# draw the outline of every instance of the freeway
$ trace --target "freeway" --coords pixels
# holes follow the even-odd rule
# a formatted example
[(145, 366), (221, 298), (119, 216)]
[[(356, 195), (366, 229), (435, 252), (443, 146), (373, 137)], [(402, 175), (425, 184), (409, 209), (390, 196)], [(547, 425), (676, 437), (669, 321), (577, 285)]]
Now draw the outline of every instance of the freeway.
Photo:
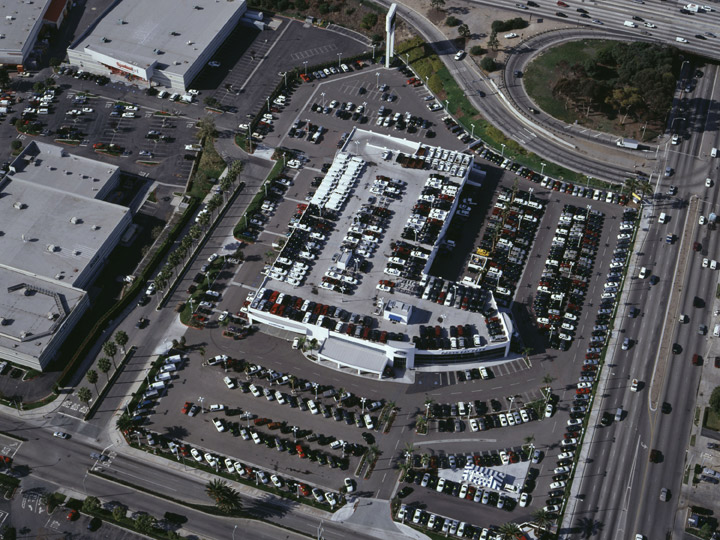
[[(720, 24), (720, 13), (714, 7), (712, 12), (704, 12), (680, 14), (679, 10), (686, 2), (670, 3), (659, 0), (619, 0), (579, 2), (571, 0), (564, 2), (566, 6), (559, 6), (559, 2), (540, 2), (537, 7), (533, 6), (526, 9), (521, 7), (528, 2), (519, 3), (513, 0), (504, 0), (490, 2), (482, 0), (472, 0), (475, 5), (506, 9), (531, 18), (554, 19), (582, 27), (587, 31), (611, 31), (619, 38), (636, 41), (645, 40), (669, 44), (705, 56), (716, 58), (720, 55), (720, 34), (715, 34)], [(624, 26), (625, 21), (636, 24), (635, 28)], [(686, 43), (676, 41), (678, 37), (686, 39)], [(562, 12), (565, 16), (557, 16)], [(640, 15), (639, 19), (632, 19)]]
[[(713, 129), (676, 146), (666, 144), (662, 165), (675, 168), (675, 175), (666, 178), (659, 170), (653, 206), (645, 208), (643, 225), (648, 233), (636, 246), (637, 255), (630, 267), (628, 285), (616, 319), (617, 343), (628, 336), (635, 344), (628, 352), (610, 346), (606, 367), (610, 371), (606, 391), (597, 401), (598, 410), (613, 412), (621, 406), (625, 411), (625, 419), (608, 427), (590, 426), (588, 454), (576, 481), (583, 500), (571, 504), (564, 525), (595, 532), (601, 538), (633, 538), (636, 533), (644, 534), (646, 538), (662, 538), (676, 527), (683, 525), (682, 508), (677, 509), (683, 474), (686, 468), (685, 451), (693, 418), (700, 370), (691, 364), (692, 354), (707, 355), (708, 336), (697, 333), (700, 323), (712, 327), (713, 295), (717, 282), (716, 272), (702, 266), (702, 257), (716, 258), (720, 250), (720, 238), (707, 227), (698, 226), (698, 214), (717, 211), (720, 197), (717, 187), (705, 188), (705, 177), (712, 177), (717, 185), (717, 166), (708, 159), (709, 147), (718, 143), (718, 132)], [(711, 116), (706, 103), (716, 100), (716, 69), (707, 70), (696, 91), (709, 99), (696, 100), (675, 111), (675, 118), (682, 121), (677, 130), (682, 132), (685, 125), (693, 125), (701, 131)], [(660, 281), (654, 286), (636, 277), (641, 266), (647, 267)], [(661, 487), (670, 488), (670, 502), (657, 504)], [(640, 392), (634, 395), (629, 388), (632, 377), (642, 381)], [(648, 458), (652, 449), (658, 450), (662, 455), (660, 463), (651, 463)], [(657, 218), (661, 211), (671, 216), (668, 225), (659, 224)], [(676, 197), (665, 195), (672, 181), (679, 189)], [(680, 344), (683, 352), (675, 356), (670, 350), (672, 343)], [(642, 311), (637, 318), (629, 318), (630, 307), (637, 307)], [(693, 252), (693, 242), (702, 243), (702, 253)], [(689, 319), (684, 325), (678, 322), (680, 313), (688, 315)], [(668, 233), (678, 239), (672, 245), (666, 241)]]

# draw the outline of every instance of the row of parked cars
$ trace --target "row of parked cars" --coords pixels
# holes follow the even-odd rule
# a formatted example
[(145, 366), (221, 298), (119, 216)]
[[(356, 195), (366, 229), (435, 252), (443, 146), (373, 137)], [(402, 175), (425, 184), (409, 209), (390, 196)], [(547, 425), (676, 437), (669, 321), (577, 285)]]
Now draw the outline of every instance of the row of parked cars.
[[(589, 208), (580, 208), (570, 205), (565, 205), (552, 241), (552, 245), (541, 276), (533, 305), (537, 323), (541, 329), (550, 335), (550, 346), (562, 350), (567, 350), (574, 337), (589, 283), (592, 278), (592, 271), (602, 232), (604, 216), (601, 212)], [(614, 298), (610, 293), (603, 293), (603, 297)], [(617, 288), (612, 294), (616, 294)]]
[(450, 214), (454, 202), (460, 191), (460, 184), (433, 172), (428, 178), (408, 218), (407, 223), (401, 234), (402, 239), (413, 240), (417, 243), (434, 246), (446, 220), (453, 218)]
[(480, 283), (488, 290), (492, 290), (498, 303), (507, 306), (511, 301), (538, 231), (545, 209), (544, 205), (528, 191), (514, 189), (502, 188), (488, 218), (484, 234), (479, 244), (479, 250), (469, 255), (468, 270), (483, 272)]

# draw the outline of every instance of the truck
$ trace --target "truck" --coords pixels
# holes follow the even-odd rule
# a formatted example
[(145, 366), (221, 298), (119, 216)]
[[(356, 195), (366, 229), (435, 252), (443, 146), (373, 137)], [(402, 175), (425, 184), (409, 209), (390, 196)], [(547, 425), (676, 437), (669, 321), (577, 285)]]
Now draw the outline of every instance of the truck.
[(637, 141), (633, 139), (622, 138), (617, 140), (617, 146), (620, 147), (632, 149), (637, 149), (640, 147), (640, 143)]
[(701, 8), (699, 5), (691, 3), (690, 3), (686, 5), (685, 4), (685, 9), (690, 12), (697, 13), (698, 13)]

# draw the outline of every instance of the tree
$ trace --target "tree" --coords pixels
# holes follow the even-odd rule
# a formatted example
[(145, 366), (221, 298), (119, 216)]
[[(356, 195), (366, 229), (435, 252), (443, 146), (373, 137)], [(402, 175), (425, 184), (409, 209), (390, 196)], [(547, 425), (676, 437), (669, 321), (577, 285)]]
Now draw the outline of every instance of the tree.
[(83, 502), (82, 507), (82, 511), (86, 513), (92, 513), (100, 508), (100, 502), (98, 498), (93, 496), (87, 496)]
[(487, 51), (482, 46), (476, 45), (477, 46), (473, 46), (470, 50), (470, 54), (474, 56), (484, 55)]
[(441, 7), (445, 6), (445, 1), (443, 0), (430, 0), (431, 7), (439, 11)]
[(542, 382), (545, 384), (550, 384), (555, 380), (551, 375), (547, 374), (543, 376)]
[(459, 19), (451, 15), (446, 18), (445, 23), (447, 26), (451, 27), (455, 27), (461, 25), (462, 21)]
[(10, 86), (9, 85), (11, 81), (7, 67), (3, 67), (1, 68), (0, 69), (0, 86), (4, 88), (8, 86)]
[(716, 387), (712, 392), (709, 401), (710, 408), (717, 414), (720, 414), (720, 387)]
[(553, 515), (541, 508), (533, 512), (532, 516), (532, 520), (538, 527), (542, 528), (546, 528), (554, 522)]
[(522, 533), (521, 528), (515, 523), (511, 523), (509, 522), (502, 525), (498, 528), (499, 537), (503, 540), (516, 540)]
[(132, 428), (134, 424), (130, 416), (123, 414), (118, 419), (116, 422), (116, 428), (122, 432), (125, 432)]
[(115, 369), (117, 369), (114, 359), (117, 353), (117, 345), (113, 342), (108, 340), (103, 344), (102, 348), (104, 353), (112, 359)]
[(120, 346), (122, 354), (126, 354), (125, 346), (128, 342), (128, 336), (126, 332), (122, 330), (116, 332), (114, 337), (115, 343)]
[(149, 514), (141, 513), (135, 519), (134, 526), (137, 531), (146, 534), (152, 532), (155, 526), (156, 522), (155, 518)]
[(228, 170), (226, 177), (230, 180), (231, 184), (235, 182), (244, 168), (244, 163), (240, 160), (235, 160), (229, 165)]
[(114, 507), (112, 511), (112, 515), (113, 517), (116, 521), (120, 521), (125, 518), (127, 513), (127, 509), (126, 507), (122, 505), (117, 505), (119, 506)]
[(86, 378), (89, 383), (94, 385), (95, 386), (96, 394), (100, 395), (99, 394), (97, 387), (98, 377), (98, 373), (94, 370), (89, 370), (86, 374)]
[(14, 139), (11, 143), (11, 149), (16, 152), (18, 152), (22, 147), (22, 143), (20, 140), (16, 139)]
[(458, 28), (458, 33), (460, 37), (464, 39), (468, 39), (470, 37), (471, 33), (469, 28), (467, 24), (461, 24)]
[(210, 213), (206, 212), (198, 215), (197, 220), (198, 224), (204, 229), (205, 228), (209, 225), (211, 216), (210, 217)]
[(92, 398), (92, 394), (90, 390), (86, 387), (82, 387), (77, 390), (76, 394), (78, 398), (82, 402), (88, 405), (89, 403)]
[(112, 364), (108, 358), (103, 357), (98, 360), (97, 366), (98, 365), (99, 370), (106, 375), (106, 376), (109, 381), (109, 371)]
[(430, 416), (430, 409), (435, 401), (436, 400), (434, 400), (428, 396), (424, 401), (424, 405), (426, 409), (426, 414), (429, 418)]
[(57, 67), (61, 64), (61, 60), (59, 58), (55, 57), (51, 57), (49, 60), (49, 65), (52, 67)]
[(497, 64), (494, 59), (486, 56), (481, 60), (480, 65), (482, 69), (488, 72), (492, 72), (498, 69)]
[(207, 96), (204, 100), (205, 105), (211, 108), (219, 108), (220, 104), (220, 102), (215, 98), (211, 96)]
[(197, 135), (199, 139), (213, 138), (217, 135), (217, 131), (214, 120), (211, 116), (207, 116), (197, 121), (196, 126), (198, 130)]
[(497, 37), (497, 33), (496, 31), (492, 31), (488, 39), (488, 47), (494, 51), (498, 49), (499, 45), (499, 41)]
[(217, 507), (220, 510), (227, 513), (240, 508), (241, 506), (241, 500), (238, 492), (231, 488), (225, 481), (217, 480), (212, 480), (206, 484), (206, 493), (210, 498), (214, 500)]

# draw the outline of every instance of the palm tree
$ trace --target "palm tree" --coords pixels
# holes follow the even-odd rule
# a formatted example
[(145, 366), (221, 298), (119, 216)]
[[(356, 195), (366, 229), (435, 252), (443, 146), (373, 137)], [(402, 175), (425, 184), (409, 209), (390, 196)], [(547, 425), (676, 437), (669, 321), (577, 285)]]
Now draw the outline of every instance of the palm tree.
[(82, 387), (77, 390), (76, 394), (78, 398), (82, 402), (88, 405), (89, 403), (92, 398), (92, 394), (90, 390), (86, 387)]
[(555, 379), (551, 375), (547, 374), (543, 377), (542, 382), (545, 384), (551, 384)]
[(402, 461), (397, 464), (399, 471), (400, 469), (401, 475), (400, 474), (401, 481), (405, 477), (408, 471), (412, 468), (412, 464), (406, 461)]
[(205, 213), (199, 214), (197, 219), (199, 224), (203, 229), (209, 224), (210, 220), (210, 214), (211, 213), (207, 212)]
[(99, 369), (102, 373), (106, 374), (107, 379), (109, 380), (109, 373), (108, 375), (111, 365), (111, 361), (107, 358), (103, 357), (99, 359), (97, 364)]
[(430, 409), (433, 403), (435, 403), (435, 400), (434, 400), (428, 396), (425, 400), (424, 404), (426, 408), (426, 415), (429, 419), (430, 415)]
[(516, 540), (518, 536), (522, 534), (520, 527), (514, 523), (509, 522), (500, 526), (498, 529), (499, 536), (501, 540)]
[(241, 500), (238, 492), (228, 486), (226, 482), (218, 480), (211, 480), (206, 486), (206, 492), (209, 497), (215, 500), (216, 505), (219, 510), (227, 513), (240, 508), (241, 506)]
[(102, 347), (104, 353), (112, 359), (115, 370), (117, 367), (114, 361), (114, 358), (117, 353), (117, 347), (115, 343), (111, 341), (106, 341)]
[(125, 432), (132, 428), (134, 424), (130, 416), (126, 414), (122, 414), (118, 419), (116, 423), (116, 428), (122, 432)]
[(367, 453), (368, 461), (371, 462), (375, 461), (377, 458), (381, 453), (381, 452), (376, 444), (373, 444), (368, 447)]
[(120, 330), (115, 333), (114, 339), (116, 343), (120, 346), (122, 354), (125, 354), (125, 346), (128, 342), (128, 337), (127, 333), (122, 330)]
[(532, 520), (537, 526), (541, 528), (545, 528), (549, 526), (554, 522), (553, 515), (541, 508), (533, 512), (532, 516)]
[(97, 387), (98, 377), (99, 379), (98, 374), (95, 370), (89, 370), (86, 374), (86, 378), (89, 383), (94, 385), (95, 386), (96, 394), (100, 395), (99, 394)]

